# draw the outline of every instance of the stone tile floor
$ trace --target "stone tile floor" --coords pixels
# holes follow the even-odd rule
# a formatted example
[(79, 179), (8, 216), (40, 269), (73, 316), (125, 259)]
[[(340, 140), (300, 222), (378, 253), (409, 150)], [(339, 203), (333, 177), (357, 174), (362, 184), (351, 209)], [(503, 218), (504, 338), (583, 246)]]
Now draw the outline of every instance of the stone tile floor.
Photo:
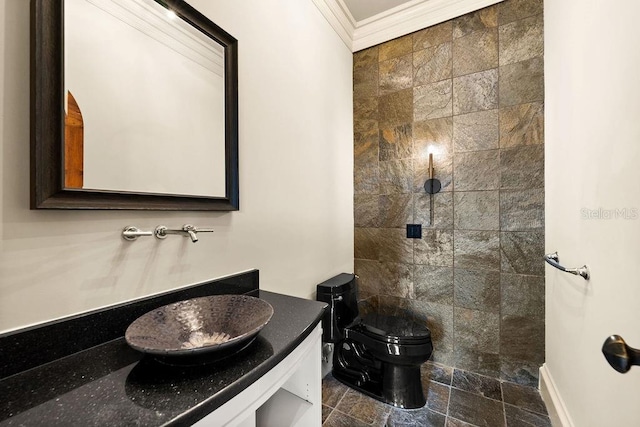
[(386, 427), (407, 427), (411, 426), (440, 427), (551, 427), (546, 408), (537, 389), (507, 382), (465, 371), (427, 362), (422, 368), (422, 381), (428, 403), (422, 408), (411, 410), (399, 409), (383, 403), (362, 394), (342, 384), (329, 374), (323, 380), (322, 388), (323, 398), (322, 414), (323, 418), (323, 427), (359, 427), (363, 426)]

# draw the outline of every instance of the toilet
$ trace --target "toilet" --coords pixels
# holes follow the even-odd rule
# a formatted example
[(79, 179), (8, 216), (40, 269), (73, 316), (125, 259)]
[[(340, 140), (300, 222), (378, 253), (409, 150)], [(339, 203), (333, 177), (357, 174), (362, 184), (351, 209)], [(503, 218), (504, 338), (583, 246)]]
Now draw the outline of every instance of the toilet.
[(335, 378), (346, 385), (378, 400), (397, 407), (410, 409), (423, 407), (426, 402), (420, 378), (420, 366), (430, 358), (433, 348), (429, 329), (413, 319), (376, 313), (358, 314), (356, 275), (343, 273), (317, 285), (317, 300), (327, 303), (329, 307), (322, 321), (324, 346), (329, 347), (333, 344), (332, 373)]

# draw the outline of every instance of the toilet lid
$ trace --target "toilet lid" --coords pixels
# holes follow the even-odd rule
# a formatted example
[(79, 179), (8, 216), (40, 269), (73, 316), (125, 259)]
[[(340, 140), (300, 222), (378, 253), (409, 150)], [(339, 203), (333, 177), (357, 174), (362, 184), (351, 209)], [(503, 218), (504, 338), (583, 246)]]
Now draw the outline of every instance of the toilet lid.
[(384, 339), (388, 341), (399, 342), (414, 343), (431, 339), (431, 335), (429, 329), (423, 324), (417, 322), (412, 318), (397, 316), (392, 316), (373, 313), (361, 317), (359, 326), (362, 332), (366, 333), (379, 339)]

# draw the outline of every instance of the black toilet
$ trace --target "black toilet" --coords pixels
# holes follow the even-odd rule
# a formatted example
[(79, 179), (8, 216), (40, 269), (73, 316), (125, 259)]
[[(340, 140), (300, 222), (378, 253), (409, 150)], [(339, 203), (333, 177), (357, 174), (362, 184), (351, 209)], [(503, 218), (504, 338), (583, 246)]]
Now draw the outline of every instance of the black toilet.
[(427, 327), (409, 318), (372, 313), (359, 316), (355, 275), (343, 273), (317, 285), (317, 300), (329, 303), (329, 308), (323, 319), (323, 342), (335, 344), (332, 375), (344, 384), (383, 402), (402, 408), (421, 408), (426, 402), (420, 378), (420, 365), (428, 360), (433, 350), (430, 331)]

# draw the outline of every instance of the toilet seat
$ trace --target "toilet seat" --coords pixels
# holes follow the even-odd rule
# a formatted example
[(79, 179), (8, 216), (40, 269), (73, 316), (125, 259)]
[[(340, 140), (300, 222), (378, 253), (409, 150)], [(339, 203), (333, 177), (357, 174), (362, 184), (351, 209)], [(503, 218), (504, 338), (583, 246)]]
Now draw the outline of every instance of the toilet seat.
[(428, 328), (412, 319), (404, 317), (385, 315), (373, 313), (355, 319), (353, 323), (348, 328), (356, 331), (374, 340), (392, 344), (398, 344), (417, 345), (427, 343), (431, 343), (431, 334)]

